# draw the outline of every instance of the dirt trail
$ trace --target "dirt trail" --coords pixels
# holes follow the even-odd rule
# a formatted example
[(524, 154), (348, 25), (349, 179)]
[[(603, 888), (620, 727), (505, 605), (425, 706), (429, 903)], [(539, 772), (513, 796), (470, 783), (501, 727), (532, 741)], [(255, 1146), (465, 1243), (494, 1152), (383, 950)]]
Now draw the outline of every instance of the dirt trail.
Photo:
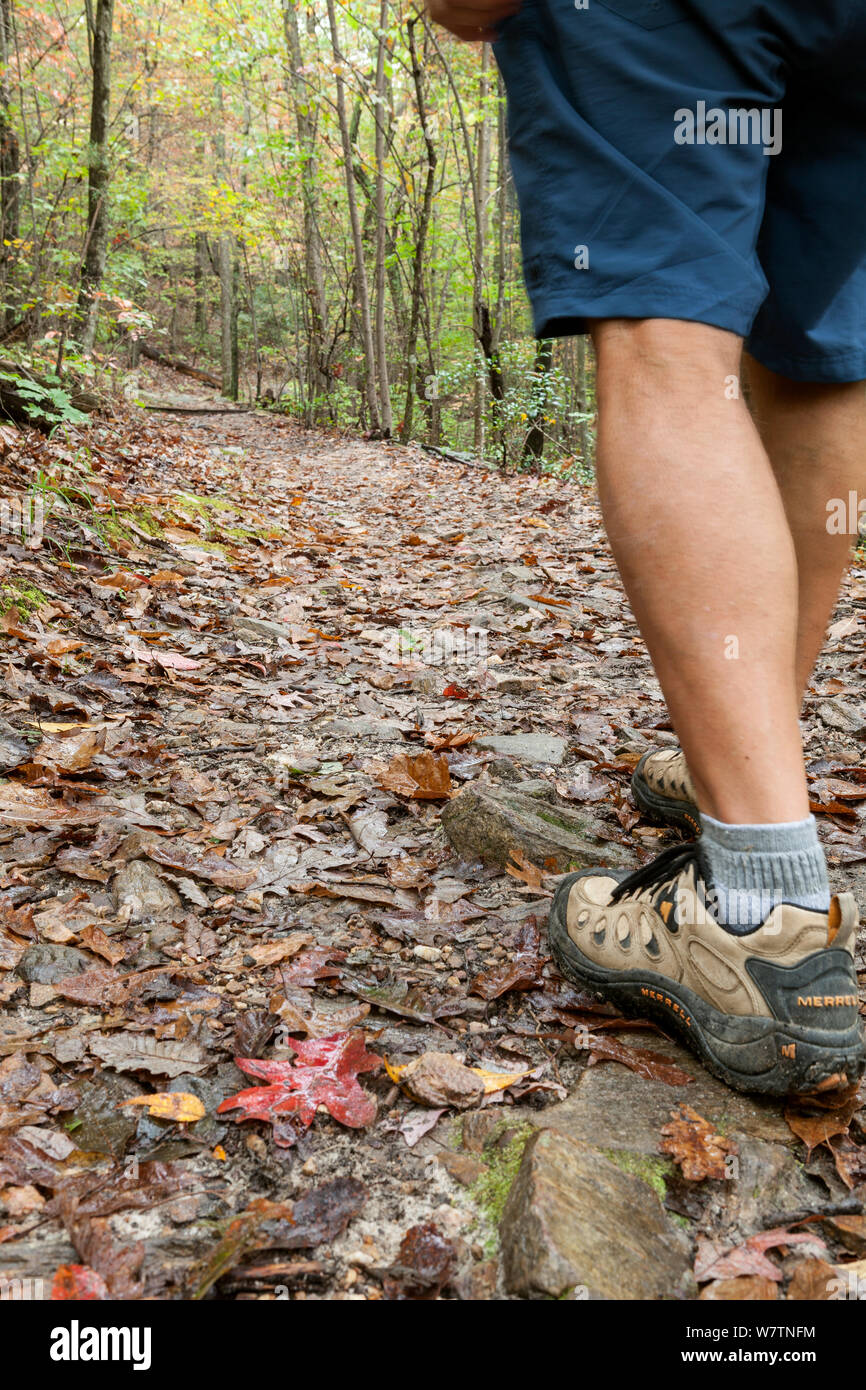
[[(530, 1135), (553, 1125), (575, 1150), (533, 1140), (522, 1161), (545, 1165), (554, 1192), (583, 1144), (607, 1173), (611, 1213), (623, 1199), (670, 1252), (669, 1288), (697, 1296), (691, 1271), (715, 1288), (707, 1251), (735, 1247), (778, 1217), (857, 1209), (863, 1134), (854, 1104), (836, 1132), (842, 1164), (820, 1143), (810, 1158), (776, 1107), (735, 1098), (655, 1030), (627, 1027), (563, 984), (546, 960), (543, 928), (563, 825), (597, 858), (644, 861), (671, 837), (638, 817), (628, 790), (631, 768), (650, 743), (673, 741), (663, 703), (622, 594), (591, 491), (572, 484), (450, 464), (415, 449), (307, 432), (270, 415), (132, 414), (88, 436), (88, 508), (67, 487), (81, 457), (30, 437), (3, 459), (9, 483), (38, 467), (53, 469), (40, 546), (4, 539), (0, 834), (0, 1278), (53, 1279), (59, 1266), (82, 1265), (109, 1296), (354, 1298), (503, 1296), (559, 1296), (560, 1270), (530, 1260), (519, 1233), (533, 1195), (514, 1188), (499, 1236), (505, 1200)], [(855, 566), (806, 714), (810, 776), (836, 883), (866, 898), (862, 690), (864, 567)], [(393, 1069), (435, 1052), (465, 1065), (412, 1088), (381, 1066), (357, 1075), (347, 1052), (303, 1114), (253, 1097), (254, 1121), (220, 1105), (259, 1080), (285, 1087), (308, 1084), (304, 1041), (356, 1033)], [(745, 1177), (687, 1183), (659, 1149), (662, 1127), (682, 1100), (736, 1139)], [(472, 794), (478, 817), (500, 818), (517, 849), (508, 865), (476, 857), (492, 833), (486, 819), (469, 847), (444, 831), (441, 811)], [(215, 398), (154, 369), (147, 399), (202, 408)], [(836, 1262), (863, 1237), (823, 1225), (831, 1247), (803, 1246), (800, 1258)], [(139, 1098), (160, 1093), (197, 1098), (199, 1107), (160, 1119)], [(267, 1076), (238, 1070), (236, 1057), (278, 1063)], [(566, 1225), (605, 1220), (602, 1213), (569, 1208)], [(737, 1274), (780, 1282), (746, 1262)]]

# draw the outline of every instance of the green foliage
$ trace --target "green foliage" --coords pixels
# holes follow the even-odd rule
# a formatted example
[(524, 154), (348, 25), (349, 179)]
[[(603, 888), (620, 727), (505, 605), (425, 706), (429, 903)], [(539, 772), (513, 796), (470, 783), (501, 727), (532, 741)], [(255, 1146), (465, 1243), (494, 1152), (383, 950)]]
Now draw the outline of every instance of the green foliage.
[(44, 385), (28, 377), (0, 371), (0, 382), (10, 387), (23, 401), (25, 410), (33, 419), (45, 419), (53, 426), (65, 424), (81, 424), (87, 421), (87, 415), (74, 407), (70, 395), (62, 385), (49, 383)]

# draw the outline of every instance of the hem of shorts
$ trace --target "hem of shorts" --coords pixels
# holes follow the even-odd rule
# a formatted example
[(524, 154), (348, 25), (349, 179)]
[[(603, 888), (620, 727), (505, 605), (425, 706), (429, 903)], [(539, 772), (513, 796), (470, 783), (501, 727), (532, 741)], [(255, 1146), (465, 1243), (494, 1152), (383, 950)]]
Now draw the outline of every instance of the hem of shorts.
[(840, 353), (818, 353), (799, 356), (788, 356), (778, 350), (773, 344), (747, 339), (746, 348), (750, 355), (771, 371), (788, 379), (804, 383), (827, 384), (842, 384), (859, 383), (866, 380), (866, 348), (850, 350)]
[(665, 292), (654, 294), (637, 294), (631, 289), (627, 294), (607, 293), (596, 298), (567, 296), (540, 296), (535, 292), (531, 297), (535, 335), (539, 338), (555, 338), (586, 334), (589, 330), (588, 320), (611, 318), (638, 319), (656, 318), (701, 323), (747, 337), (758, 308), (753, 299), (748, 303), (729, 300), (695, 308), (694, 299), (678, 299)]

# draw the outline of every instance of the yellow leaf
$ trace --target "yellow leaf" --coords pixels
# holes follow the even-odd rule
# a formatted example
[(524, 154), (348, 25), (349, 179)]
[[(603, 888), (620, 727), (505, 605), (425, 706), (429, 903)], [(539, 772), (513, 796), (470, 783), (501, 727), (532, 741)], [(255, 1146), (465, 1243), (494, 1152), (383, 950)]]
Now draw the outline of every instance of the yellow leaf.
[(506, 1089), (519, 1080), (529, 1075), (535, 1068), (528, 1068), (515, 1072), (505, 1073), (493, 1072), (479, 1068), (471, 1068), (482, 1080), (484, 1084), (485, 1094), (491, 1094)]
[(87, 722), (72, 722), (50, 721), (44, 720), (36, 724), (28, 725), (28, 727), (37, 728), (44, 732), (53, 733), (57, 733), (66, 732), (78, 729), (85, 729), (90, 727)]
[(225, 1150), (222, 1145), (217, 1145), (213, 1151), (213, 1157), (220, 1161), (225, 1161), (227, 1156)]
[(403, 1072), (407, 1064), (399, 1065), (395, 1067), (391, 1065), (386, 1056), (383, 1060), (386, 1071), (390, 1079), (395, 1083), (399, 1084)]
[(122, 1102), (118, 1108), (129, 1106), (146, 1105), (150, 1116), (157, 1118), (176, 1121), (180, 1123), (193, 1123), (203, 1118), (206, 1112), (203, 1104), (197, 1097), (189, 1093), (179, 1092), (177, 1093), (160, 1093), (135, 1097)]

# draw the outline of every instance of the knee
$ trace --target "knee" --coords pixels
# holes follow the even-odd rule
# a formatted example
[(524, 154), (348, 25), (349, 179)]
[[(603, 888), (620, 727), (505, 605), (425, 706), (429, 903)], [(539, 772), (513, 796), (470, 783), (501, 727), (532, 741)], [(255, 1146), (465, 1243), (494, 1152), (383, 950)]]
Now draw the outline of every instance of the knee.
[(620, 399), (626, 394), (663, 391), (668, 400), (671, 394), (702, 394), (709, 391), (722, 395), (727, 381), (738, 376), (742, 354), (742, 340), (738, 335), (707, 325), (680, 320), (650, 318), (633, 320), (619, 319), (595, 320), (590, 327), (596, 354), (599, 398), (601, 402), (608, 391), (615, 391)]

